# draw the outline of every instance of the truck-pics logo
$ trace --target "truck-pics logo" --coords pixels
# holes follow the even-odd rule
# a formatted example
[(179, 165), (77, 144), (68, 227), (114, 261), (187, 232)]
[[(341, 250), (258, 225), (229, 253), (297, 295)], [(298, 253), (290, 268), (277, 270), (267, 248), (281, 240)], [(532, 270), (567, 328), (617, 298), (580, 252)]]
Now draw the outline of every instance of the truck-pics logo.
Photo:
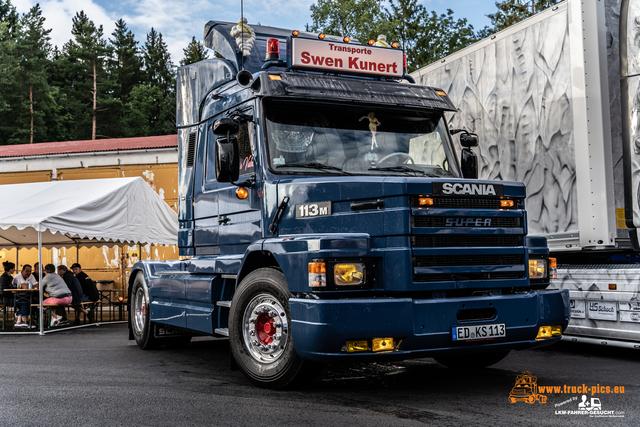
[(537, 377), (533, 376), (531, 372), (526, 371), (517, 376), (515, 384), (509, 395), (509, 402), (514, 403), (521, 401), (531, 404), (538, 402), (544, 405), (547, 401), (547, 396), (538, 393)]

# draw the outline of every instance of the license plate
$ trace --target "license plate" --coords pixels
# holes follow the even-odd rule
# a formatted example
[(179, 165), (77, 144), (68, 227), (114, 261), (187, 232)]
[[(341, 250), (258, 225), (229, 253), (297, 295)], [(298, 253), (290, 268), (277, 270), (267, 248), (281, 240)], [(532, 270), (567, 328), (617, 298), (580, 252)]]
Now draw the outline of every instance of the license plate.
[(504, 323), (499, 324), (492, 324), (468, 326), (456, 326), (452, 327), (452, 337), (453, 341), (478, 340), (485, 340), (506, 337), (506, 327)]

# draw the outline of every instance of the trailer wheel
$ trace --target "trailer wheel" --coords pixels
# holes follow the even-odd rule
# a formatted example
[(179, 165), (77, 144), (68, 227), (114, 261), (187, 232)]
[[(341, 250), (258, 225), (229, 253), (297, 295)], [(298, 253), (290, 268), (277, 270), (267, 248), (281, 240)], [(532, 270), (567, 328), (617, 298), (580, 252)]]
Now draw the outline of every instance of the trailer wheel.
[(136, 277), (131, 292), (131, 302), (130, 317), (132, 330), (137, 346), (144, 350), (158, 348), (162, 342), (161, 339), (155, 337), (153, 333), (153, 324), (150, 320), (149, 315), (149, 295), (148, 288), (144, 279), (143, 274), (139, 273)]
[(471, 356), (467, 355), (459, 356), (442, 356), (434, 357), (435, 360), (441, 364), (449, 368), (461, 370), (484, 368), (495, 364), (505, 358), (509, 353), (509, 351), (502, 351), (500, 352), (496, 352), (475, 354)]
[(302, 360), (296, 352), (291, 331), (291, 318), (288, 302), (290, 294), (283, 272), (270, 268), (262, 268), (251, 273), (242, 280), (235, 294), (230, 308), (229, 323), (229, 338), (232, 355), (243, 374), (252, 382), (260, 387), (278, 389), (294, 386), (305, 380), (311, 380), (320, 370), (318, 364)]

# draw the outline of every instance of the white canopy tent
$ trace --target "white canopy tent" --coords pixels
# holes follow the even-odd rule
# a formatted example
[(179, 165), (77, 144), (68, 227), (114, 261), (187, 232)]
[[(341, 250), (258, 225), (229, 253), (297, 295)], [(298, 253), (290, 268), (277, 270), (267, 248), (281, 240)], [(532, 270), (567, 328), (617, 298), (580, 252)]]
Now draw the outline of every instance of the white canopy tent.
[[(4, 185), (0, 185), (0, 248), (29, 248), (38, 247), (40, 265), (42, 269), (41, 247), (96, 246), (120, 244), (142, 244), (177, 245), (178, 221), (177, 215), (149, 186), (141, 177), (86, 180), (59, 181)], [(40, 333), (43, 333), (42, 310), (40, 305)], [(40, 302), (43, 295), (40, 290)]]

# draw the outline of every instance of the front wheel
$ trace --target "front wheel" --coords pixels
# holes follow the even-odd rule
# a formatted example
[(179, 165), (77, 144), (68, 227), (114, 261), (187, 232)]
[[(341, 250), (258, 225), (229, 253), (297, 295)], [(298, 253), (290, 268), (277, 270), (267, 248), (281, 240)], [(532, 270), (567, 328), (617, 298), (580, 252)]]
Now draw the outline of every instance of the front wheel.
[(435, 360), (441, 364), (450, 368), (462, 370), (471, 369), (484, 368), (495, 364), (505, 358), (509, 353), (509, 351), (502, 351), (498, 352), (484, 353), (470, 355), (456, 356), (442, 356), (434, 357)]
[(318, 364), (302, 360), (296, 352), (291, 331), (291, 319), (288, 302), (290, 295), (283, 272), (270, 268), (263, 268), (255, 271), (246, 276), (239, 285), (230, 308), (229, 323), (229, 336), (232, 355), (243, 374), (256, 385), (267, 388), (279, 389), (296, 385), (305, 380), (309, 380), (320, 371)]
[(162, 340), (154, 336), (153, 329), (153, 324), (150, 320), (149, 301), (149, 294), (148, 289), (142, 273), (138, 273), (135, 279), (131, 291), (131, 296), (130, 321), (132, 330), (137, 346), (144, 350), (158, 348), (162, 342)]

